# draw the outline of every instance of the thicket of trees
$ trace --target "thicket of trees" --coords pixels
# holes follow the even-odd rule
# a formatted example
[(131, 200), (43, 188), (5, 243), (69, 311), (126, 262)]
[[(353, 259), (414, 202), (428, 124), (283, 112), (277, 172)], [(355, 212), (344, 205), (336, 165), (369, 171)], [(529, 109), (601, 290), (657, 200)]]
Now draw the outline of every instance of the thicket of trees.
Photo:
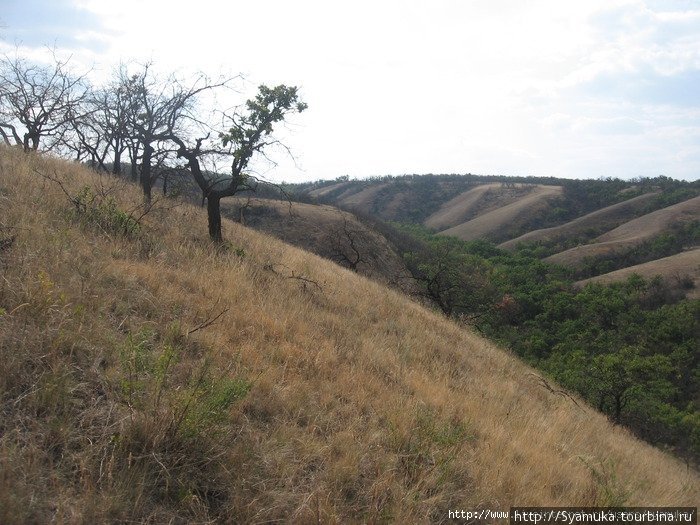
[(513, 253), (502, 251), (486, 241), (466, 242), (432, 235), (422, 227), (403, 225), (396, 231), (385, 230), (395, 244), (403, 248), (405, 261), (426, 297), (447, 314), (465, 320), (491, 339), (507, 347), (566, 387), (575, 391), (617, 423), (625, 425), (650, 442), (672, 446), (680, 453), (700, 460), (700, 355), (696, 350), (700, 334), (700, 300), (682, 300), (659, 279), (646, 280), (634, 274), (625, 282), (613, 285), (592, 284), (580, 290), (573, 287), (569, 270), (549, 265), (523, 251)]
[[(173, 75), (160, 77), (154, 73), (151, 63), (131, 68), (121, 65), (104, 85), (94, 86), (89, 82), (87, 74), (74, 74), (67, 62), (56, 57), (49, 65), (36, 64), (22, 58), (0, 57), (0, 138), (6, 145), (20, 147), (27, 152), (40, 149), (87, 163), (96, 169), (121, 174), (124, 169), (124, 158), (128, 158), (130, 177), (141, 185), (146, 203), (151, 201), (153, 188), (160, 179), (166, 185), (168, 174), (188, 172), (201, 190), (203, 201), (207, 202), (210, 238), (218, 242), (222, 241), (220, 199), (254, 187), (258, 181), (250, 172), (251, 162), (281, 142), (274, 138), (274, 128), (292, 114), (304, 111), (307, 106), (300, 99), (297, 88), (284, 85), (272, 87), (261, 85), (256, 96), (240, 106), (230, 110), (206, 106), (205, 100), (211, 100), (217, 91), (233, 92), (234, 78), (212, 79), (203, 74), (188, 80)], [(219, 168), (228, 165), (225, 173)]]

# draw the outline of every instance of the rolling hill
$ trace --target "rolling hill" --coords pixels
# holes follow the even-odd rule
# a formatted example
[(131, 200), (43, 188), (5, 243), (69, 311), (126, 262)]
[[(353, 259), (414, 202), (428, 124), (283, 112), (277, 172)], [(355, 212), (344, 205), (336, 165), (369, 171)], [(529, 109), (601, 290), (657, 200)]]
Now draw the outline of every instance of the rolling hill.
[(675, 288), (687, 289), (687, 298), (692, 299), (700, 299), (700, 247), (667, 257), (636, 265), (586, 279), (578, 281), (576, 285), (581, 287), (591, 282), (607, 283), (623, 281), (635, 274), (650, 280), (657, 276), (665, 280), (668, 286)]
[(561, 195), (563, 189), (558, 186), (536, 185), (526, 195), (508, 204), (486, 211), (475, 218), (439, 232), (439, 234), (457, 237), (463, 240), (471, 240), (484, 238), (495, 239), (501, 238), (503, 235), (507, 236), (511, 228), (519, 222), (530, 218), (548, 205), (548, 201)]
[(585, 234), (589, 231), (606, 231), (632, 219), (652, 198), (656, 196), (659, 192), (651, 192), (602, 208), (559, 226), (531, 231), (523, 235), (500, 244), (498, 248), (513, 249), (520, 243), (527, 242), (550, 242), (569, 237), (574, 237)]
[(575, 266), (581, 263), (587, 258), (593, 258), (618, 253), (636, 246), (662, 233), (672, 225), (698, 220), (700, 216), (700, 197), (695, 197), (653, 212), (624, 223), (616, 228), (597, 237), (594, 242), (566, 250), (548, 257), (544, 260), (552, 263), (570, 266)]
[(222, 207), (223, 214), (248, 226), (271, 235), (283, 241), (331, 260), (345, 267), (353, 267), (358, 273), (398, 288), (407, 293), (414, 293), (415, 286), (400, 256), (392, 245), (384, 236), (369, 225), (362, 223), (355, 215), (334, 207), (271, 199), (261, 199), (235, 198), (223, 202)]
[(391, 522), (408, 523), (449, 522), (449, 508), (507, 508), (511, 505), (695, 505), (700, 495), (700, 478), (695, 470), (642, 441), (544, 379), (510, 353), (382, 285), (262, 233), (224, 220), (225, 246), (208, 242), (204, 211), (183, 202), (165, 201), (144, 210), (138, 189), (68, 163), (0, 148), (0, 262), (3, 273), (0, 300), (0, 520), (4, 523), (52, 522)]
[[(684, 183), (663, 177), (626, 182), (615, 179), (577, 181), (555, 178), (478, 176), (432, 175), (376, 178), (368, 181), (324, 181), (296, 187), (295, 191), (312, 198), (320, 198), (324, 203), (339, 206), (387, 221), (420, 224), (444, 236), (453, 236), (467, 241), (483, 239), (498, 243), (500, 249), (513, 250), (521, 244), (536, 250), (547, 262), (568, 266), (586, 276), (622, 269), (622, 265), (634, 265), (686, 251), (697, 245), (696, 235), (690, 234), (676, 241), (677, 246), (664, 248), (658, 255), (635, 254), (627, 264), (620, 258), (658, 239), (677, 236), (676, 226), (700, 220), (697, 183)], [(606, 261), (611, 258), (621, 259), (615, 263), (594, 263), (598, 260)], [(582, 261), (586, 261), (586, 270), (581, 270)], [(622, 271), (611, 276), (628, 275)]]
[(446, 229), (462, 223), (471, 215), (473, 211), (484, 197), (484, 193), (490, 190), (500, 188), (499, 184), (492, 183), (480, 185), (470, 190), (468, 190), (458, 195), (444, 204), (424, 221), (424, 225), (437, 231)]

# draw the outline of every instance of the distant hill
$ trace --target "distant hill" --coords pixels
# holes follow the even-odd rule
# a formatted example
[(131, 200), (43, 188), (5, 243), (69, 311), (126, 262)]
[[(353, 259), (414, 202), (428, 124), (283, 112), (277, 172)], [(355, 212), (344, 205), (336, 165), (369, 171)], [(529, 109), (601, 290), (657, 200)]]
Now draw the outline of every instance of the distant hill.
[(634, 247), (666, 231), (671, 225), (686, 222), (700, 220), (700, 197), (696, 197), (650, 213), (629, 221), (606, 233), (596, 238), (594, 242), (573, 248), (548, 257), (544, 260), (552, 263), (572, 266), (576, 266), (588, 258), (593, 258), (620, 252)]
[(644, 209), (644, 206), (659, 192), (652, 192), (635, 197), (590, 213), (559, 226), (532, 231), (500, 244), (499, 247), (505, 249), (514, 249), (519, 243), (528, 242), (551, 242), (570, 237), (585, 235), (589, 232), (607, 231), (633, 218), (639, 212)]
[(429, 216), (423, 223), (428, 227), (437, 231), (444, 230), (464, 222), (471, 218), (475, 215), (475, 211), (484, 200), (484, 194), (489, 191), (501, 188), (500, 184), (491, 183), (477, 186), (458, 195), (444, 204), (434, 213)]
[[(322, 181), (291, 187), (296, 195), (388, 221), (423, 225), (442, 235), (468, 240), (484, 239), (499, 243), (501, 248), (511, 250), (521, 245), (540, 254), (548, 262), (579, 268), (582, 261), (586, 261), (586, 277), (649, 261), (648, 257), (661, 258), (693, 248), (698, 241), (694, 232), (678, 234), (676, 226), (700, 220), (697, 200), (700, 193), (700, 182), (675, 181), (666, 177), (622, 181), (618, 179), (572, 180), (554, 178), (481, 176), (469, 175), (435, 175), (392, 177), (379, 177), (369, 180)], [(660, 244), (662, 248), (652, 250), (647, 258), (641, 253), (620, 257), (632, 250), (643, 250), (646, 242)], [(600, 257), (604, 262), (594, 263)]]
[[(442, 235), (453, 236), (465, 240), (484, 239), (497, 240), (504, 237), (509, 238), (512, 234), (513, 229), (519, 227), (533, 216), (538, 214), (549, 206), (552, 199), (562, 194), (562, 188), (558, 186), (551, 186), (537, 185), (531, 187), (525, 195), (507, 204), (495, 206), (480, 214), (475, 218), (463, 223), (438, 232)], [(482, 195), (488, 195), (488, 190)]]
[(650, 280), (658, 275), (665, 280), (667, 285), (675, 289), (687, 290), (687, 298), (692, 299), (700, 299), (700, 248), (695, 248), (678, 254), (625, 268), (579, 281), (575, 284), (581, 287), (591, 282), (608, 283), (627, 280), (633, 273)]

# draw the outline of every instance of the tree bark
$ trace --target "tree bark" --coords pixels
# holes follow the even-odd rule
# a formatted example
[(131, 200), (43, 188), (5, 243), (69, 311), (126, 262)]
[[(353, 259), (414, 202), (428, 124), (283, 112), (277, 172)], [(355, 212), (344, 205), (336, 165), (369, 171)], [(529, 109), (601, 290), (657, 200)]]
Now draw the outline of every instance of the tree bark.
[(114, 156), (114, 160), (112, 169), (112, 173), (116, 175), (120, 175), (121, 173), (121, 153), (118, 149), (118, 145), (115, 149)]
[(221, 196), (212, 192), (207, 197), (208, 228), (210, 237), (214, 242), (221, 243), (223, 239), (222, 232), (220, 204)]
[(152, 187), (151, 178), (151, 160), (153, 152), (153, 148), (149, 144), (145, 144), (142, 160), (140, 176), (140, 181), (146, 202), (151, 203), (151, 191)]

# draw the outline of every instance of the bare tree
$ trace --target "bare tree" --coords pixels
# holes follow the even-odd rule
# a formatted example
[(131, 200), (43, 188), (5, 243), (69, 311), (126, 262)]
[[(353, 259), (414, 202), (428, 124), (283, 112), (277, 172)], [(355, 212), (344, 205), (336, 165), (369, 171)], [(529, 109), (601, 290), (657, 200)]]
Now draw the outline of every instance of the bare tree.
[(339, 263), (347, 266), (352, 270), (356, 272), (360, 263), (367, 264), (368, 262), (363, 254), (361, 247), (362, 241), (367, 232), (352, 226), (348, 220), (348, 216), (343, 213), (342, 217), (343, 221), (341, 225), (331, 231), (329, 235), (329, 247), (332, 254), (332, 258)]
[(81, 118), (71, 118), (69, 134), (64, 143), (64, 147), (72, 152), (76, 160), (89, 160), (94, 168), (108, 171), (107, 162), (112, 161), (111, 171), (115, 174), (121, 173), (122, 167), (121, 159), (128, 146), (131, 133), (128, 124), (128, 111), (130, 103), (126, 83), (125, 67), (121, 66), (118, 72), (117, 78), (105, 86), (93, 90), (86, 99), (84, 104), (85, 110)]
[(51, 141), (45, 149), (51, 149), (60, 142), (69, 122), (84, 113), (83, 105), (90, 91), (90, 87), (84, 75), (72, 75), (68, 67), (68, 60), (61, 60), (54, 55), (54, 64), (47, 66), (40, 66), (18, 57), (12, 58), (5, 56), (0, 59), (0, 135), (6, 144), (20, 146), (26, 151), (37, 150), (43, 138)]
[(145, 64), (140, 72), (130, 77), (123, 87), (127, 99), (128, 125), (132, 131), (133, 143), (129, 146), (134, 149), (132, 153), (132, 163), (136, 162), (136, 153), (140, 149), (140, 160), (139, 181), (147, 201), (151, 200), (151, 190), (158, 177), (158, 170), (153, 168), (176, 153), (172, 146), (173, 138), (186, 141), (190, 133), (190, 127), (203, 124), (197, 112), (198, 96), (204, 92), (229, 85), (231, 78), (214, 83), (204, 75), (200, 75), (189, 85), (173, 76), (161, 81), (150, 72), (151, 64)]

